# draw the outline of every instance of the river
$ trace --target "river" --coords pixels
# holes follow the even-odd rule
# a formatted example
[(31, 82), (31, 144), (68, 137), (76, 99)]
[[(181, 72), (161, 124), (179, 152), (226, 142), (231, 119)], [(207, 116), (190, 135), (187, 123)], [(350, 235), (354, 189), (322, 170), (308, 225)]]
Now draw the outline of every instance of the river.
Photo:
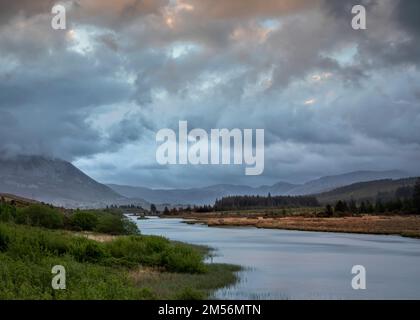
[[(239, 273), (240, 280), (233, 286), (219, 290), (215, 294), (215, 298), (222, 299), (420, 299), (420, 240), (393, 236), (277, 230), (246, 227), (209, 227), (199, 224), (185, 224), (182, 219), (162, 219), (153, 217), (145, 220), (134, 220), (144, 235), (159, 235), (175, 240), (212, 247), (216, 250), (212, 262), (217, 263), (229, 263), (242, 265), (245, 269)], [(354, 276), (351, 272), (353, 265), (363, 265), (366, 271), (366, 290), (353, 290), (351, 283)]]

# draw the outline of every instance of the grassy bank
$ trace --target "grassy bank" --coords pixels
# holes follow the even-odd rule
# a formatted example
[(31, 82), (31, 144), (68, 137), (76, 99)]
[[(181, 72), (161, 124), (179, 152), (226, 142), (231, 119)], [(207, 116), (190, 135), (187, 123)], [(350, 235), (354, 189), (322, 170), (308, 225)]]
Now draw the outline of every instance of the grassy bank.
[[(209, 252), (208, 248), (171, 241), (162, 237), (140, 235), (136, 226), (125, 219), (123, 215), (118, 213), (97, 211), (64, 213), (48, 206), (32, 205), (25, 208), (18, 208), (4, 203), (0, 208), (0, 299), (201, 299), (210, 297), (214, 290), (236, 282), (235, 272), (240, 268), (228, 265), (205, 264), (204, 259)], [(66, 271), (66, 290), (54, 290), (50, 284), (54, 275), (50, 272), (55, 265), (63, 265)]]

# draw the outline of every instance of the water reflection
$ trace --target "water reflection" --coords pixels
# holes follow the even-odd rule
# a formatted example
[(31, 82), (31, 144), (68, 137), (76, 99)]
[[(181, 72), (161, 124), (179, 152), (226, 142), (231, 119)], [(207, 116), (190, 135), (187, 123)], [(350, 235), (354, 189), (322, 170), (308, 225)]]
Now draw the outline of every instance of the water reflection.
[[(216, 249), (213, 262), (240, 264), (246, 268), (240, 274), (240, 281), (232, 287), (222, 289), (216, 292), (216, 298), (227, 299), (400, 299), (420, 299), (420, 240), (393, 236), (346, 234), (307, 232), (236, 227), (232, 228), (212, 228), (202, 225), (194, 225), (183, 223), (181, 219), (163, 219), (154, 218), (145, 220), (135, 220), (143, 234), (161, 235), (170, 239), (209, 246)], [(367, 290), (353, 290), (351, 286), (351, 267), (356, 264), (365, 266), (367, 271)]]

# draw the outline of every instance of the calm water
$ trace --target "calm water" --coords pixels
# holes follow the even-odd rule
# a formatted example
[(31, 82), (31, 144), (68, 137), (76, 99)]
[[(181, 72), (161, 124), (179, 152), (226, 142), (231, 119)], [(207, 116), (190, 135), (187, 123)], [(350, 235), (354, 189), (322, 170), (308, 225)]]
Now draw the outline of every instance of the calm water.
[[(234, 286), (217, 291), (216, 298), (227, 299), (400, 299), (420, 299), (420, 240), (391, 236), (364, 235), (308, 232), (230, 227), (217, 228), (183, 223), (181, 219), (166, 219), (153, 218), (146, 220), (135, 220), (143, 234), (161, 235), (173, 240), (210, 246), (216, 249), (213, 262), (240, 264), (246, 269), (239, 273), (240, 281)], [(353, 265), (362, 265), (366, 268), (367, 290), (353, 290), (351, 286), (351, 270)]]

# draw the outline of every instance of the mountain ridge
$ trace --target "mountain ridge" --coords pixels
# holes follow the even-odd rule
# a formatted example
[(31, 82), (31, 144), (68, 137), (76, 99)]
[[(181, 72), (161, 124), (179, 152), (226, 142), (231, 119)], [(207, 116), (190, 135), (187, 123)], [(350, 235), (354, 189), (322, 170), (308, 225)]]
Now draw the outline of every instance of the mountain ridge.
[(265, 196), (270, 193), (274, 195), (309, 195), (320, 194), (355, 183), (385, 179), (398, 179), (408, 176), (405, 172), (397, 170), (381, 171), (357, 171), (336, 175), (321, 177), (302, 184), (297, 184), (281, 181), (271, 185), (264, 185), (255, 187), (243, 185), (227, 184), (220, 184), (197, 188), (173, 189), (153, 189), (145, 187), (128, 186), (113, 184), (105, 185), (93, 179), (69, 162), (55, 158), (48, 158), (41, 156), (20, 156), (12, 158), (0, 158), (0, 193), (6, 193), (69, 208), (78, 207), (103, 207), (113, 204), (131, 204), (140, 205), (146, 208), (152, 203), (159, 205), (206, 205), (213, 204), (215, 200), (227, 196), (256, 195)]
[(0, 193), (6, 193), (68, 208), (89, 207), (89, 208), (104, 207), (108, 205), (130, 203), (130, 200), (116, 192), (107, 186), (96, 181), (69, 162), (56, 158), (48, 158), (41, 156), (18, 156), (11, 158), (0, 158)]
[(317, 194), (333, 190), (333, 189), (359, 182), (379, 180), (380, 179), (399, 179), (409, 175), (403, 171), (398, 170), (378, 171), (357, 171), (336, 175), (332, 175), (318, 178), (299, 185), (282, 181), (270, 186), (265, 185), (257, 187), (253, 187), (242, 185), (224, 184), (220, 184), (197, 188), (179, 189), (153, 189), (145, 187), (128, 186), (115, 184), (107, 184), (110, 188), (123, 195), (129, 197), (137, 196), (156, 204), (164, 203), (189, 205), (206, 205), (213, 204), (216, 199), (226, 196), (233, 195), (266, 195), (270, 193), (273, 195), (290, 195), (292, 196)]

